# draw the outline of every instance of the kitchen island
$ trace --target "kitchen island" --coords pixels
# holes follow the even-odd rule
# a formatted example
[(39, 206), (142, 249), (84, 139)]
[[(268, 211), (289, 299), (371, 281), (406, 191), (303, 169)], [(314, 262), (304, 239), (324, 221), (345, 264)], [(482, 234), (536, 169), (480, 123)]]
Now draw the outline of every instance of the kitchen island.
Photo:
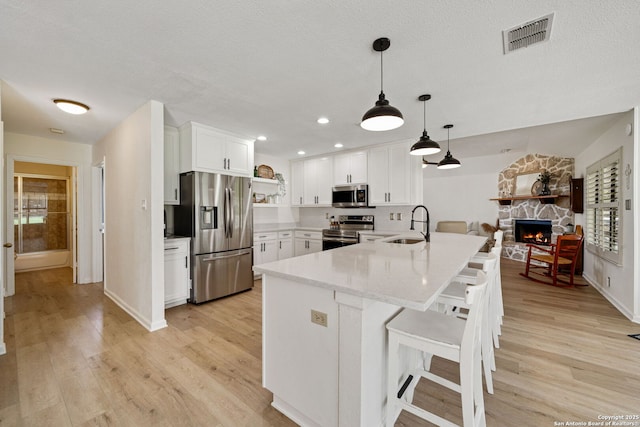
[[(386, 324), (402, 307), (425, 311), (486, 241), (486, 237), (447, 233), (431, 233), (431, 242), (427, 244), (418, 232), (383, 239), (372, 244), (359, 244), (255, 266), (254, 271), (263, 274), (263, 386), (273, 393), (273, 406), (299, 424), (305, 426), (380, 426), (384, 424), (386, 392)], [(411, 244), (389, 243), (403, 238), (417, 239)]]

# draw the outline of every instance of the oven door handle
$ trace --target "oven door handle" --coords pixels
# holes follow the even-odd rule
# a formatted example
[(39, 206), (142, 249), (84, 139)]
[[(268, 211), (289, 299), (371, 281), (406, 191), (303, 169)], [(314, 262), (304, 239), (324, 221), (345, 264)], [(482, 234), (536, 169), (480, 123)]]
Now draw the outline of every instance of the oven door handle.
[(324, 242), (330, 242), (347, 243), (351, 243), (355, 244), (359, 242), (357, 238), (347, 238), (327, 237), (323, 237), (322, 240)]

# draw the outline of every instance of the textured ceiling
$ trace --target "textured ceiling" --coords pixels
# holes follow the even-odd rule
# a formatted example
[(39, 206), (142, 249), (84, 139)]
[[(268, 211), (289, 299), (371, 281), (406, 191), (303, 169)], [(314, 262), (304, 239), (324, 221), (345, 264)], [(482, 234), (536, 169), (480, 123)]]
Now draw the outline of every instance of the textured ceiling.
[[(433, 139), (446, 142), (445, 123), (453, 123), (451, 149), (460, 158), (496, 153), (505, 148), (517, 149), (544, 140), (571, 153), (578, 152), (616, 118), (612, 116), (581, 120), (626, 111), (640, 104), (640, 3), (636, 0), (597, 1), (593, 0), (536, 1), (522, 0), (447, 1), (443, 0), (344, 0), (198, 1), (112, 0), (108, 2), (0, 0), (0, 77), (2, 81), (2, 114), (6, 131), (92, 144), (151, 98), (165, 104), (165, 124), (178, 126), (191, 119), (251, 138), (264, 134), (269, 140), (256, 143), (256, 151), (293, 159), (300, 148), (310, 155), (333, 151), (333, 143), (342, 142), (346, 149), (383, 142), (419, 138), (423, 127), (423, 109), (416, 97), (427, 92), (433, 96), (427, 104), (427, 129)], [(374, 104), (380, 89), (380, 57), (370, 46), (381, 35), (391, 39), (391, 48), (384, 53), (384, 90), (392, 105), (404, 112), (405, 126), (389, 132), (366, 132), (358, 126), (363, 113)], [(503, 56), (501, 31), (552, 12), (556, 13), (551, 40)], [(70, 116), (57, 110), (51, 100), (57, 97), (74, 99), (92, 106), (85, 116)], [(320, 115), (332, 121), (323, 127), (315, 122)], [(49, 133), (51, 127), (66, 130), (65, 136)], [(570, 121), (552, 126), (539, 125)]]

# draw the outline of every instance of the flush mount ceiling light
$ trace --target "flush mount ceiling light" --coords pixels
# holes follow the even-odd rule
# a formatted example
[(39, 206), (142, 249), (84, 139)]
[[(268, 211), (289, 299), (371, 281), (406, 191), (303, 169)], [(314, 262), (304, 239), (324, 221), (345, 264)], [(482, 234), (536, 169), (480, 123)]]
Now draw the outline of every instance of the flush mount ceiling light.
[(325, 117), (321, 117), (317, 119), (317, 123), (320, 124), (327, 124), (329, 123), (329, 119)]
[(53, 101), (57, 107), (66, 112), (70, 114), (78, 115), (85, 114), (90, 108), (86, 105), (82, 103), (75, 101), (63, 99), (54, 99)]
[(334, 146), (336, 148), (342, 148), (343, 146), (343, 144), (338, 142), (339, 143), (335, 143)]
[(373, 50), (380, 52), (381, 72), (381, 91), (379, 95), (378, 101), (376, 101), (375, 106), (368, 110), (364, 115), (361, 122), (361, 127), (366, 130), (373, 131), (383, 131), (395, 129), (401, 126), (404, 122), (402, 114), (399, 110), (389, 104), (385, 97), (383, 90), (383, 56), (382, 52), (388, 49), (391, 41), (387, 38), (378, 38), (373, 43)]
[(421, 96), (417, 99), (423, 102), (423, 120), (424, 128), (423, 133), (418, 142), (417, 142), (411, 147), (410, 152), (411, 155), (428, 155), (435, 154), (441, 151), (441, 149), (438, 143), (430, 139), (430, 138), (426, 130), (426, 101), (430, 100), (432, 95), (426, 94)]
[(437, 169), (452, 169), (460, 167), (461, 165), (460, 161), (454, 158), (451, 154), (449, 150), (449, 131), (453, 126), (452, 124), (448, 124), (443, 127), (446, 128), (448, 133), (447, 140), (447, 153), (443, 159), (438, 164)]
[(301, 150), (296, 153), (299, 155), (304, 155), (305, 153), (306, 152)]
[(257, 137), (257, 140), (262, 141), (266, 141), (267, 139), (267, 137), (263, 135), (261, 135)]

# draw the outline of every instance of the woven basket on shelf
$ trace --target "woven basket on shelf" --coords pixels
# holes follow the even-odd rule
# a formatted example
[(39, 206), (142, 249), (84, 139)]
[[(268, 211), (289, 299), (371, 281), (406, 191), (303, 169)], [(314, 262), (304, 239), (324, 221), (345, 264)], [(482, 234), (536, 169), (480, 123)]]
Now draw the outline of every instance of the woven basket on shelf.
[(258, 177), (268, 179), (273, 179), (274, 177), (274, 172), (272, 168), (270, 166), (262, 164), (262, 165), (258, 166)]

